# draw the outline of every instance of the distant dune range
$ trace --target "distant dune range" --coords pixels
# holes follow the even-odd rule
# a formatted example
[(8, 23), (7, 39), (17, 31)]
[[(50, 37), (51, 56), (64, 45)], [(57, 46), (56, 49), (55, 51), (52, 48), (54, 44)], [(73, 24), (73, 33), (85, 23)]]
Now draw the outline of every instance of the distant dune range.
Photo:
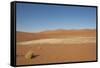
[(94, 29), (87, 29), (73, 30), (63, 30), (59, 29), (61, 30), (52, 30), (41, 32), (34, 33), (22, 32), (17, 32), (16, 36), (17, 40), (17, 42), (21, 42), (19, 41), (23, 42), (21, 41), (27, 41), (41, 39), (50, 38), (54, 38), (67, 37), (75, 37), (73, 36), (77, 37), (75, 36), (89, 37), (95, 37), (96, 35), (96, 30)]
[[(16, 48), (16, 61), (17, 65), (21, 65), (36, 64), (54, 63), (68, 62), (85, 61), (95, 61), (96, 59), (96, 30), (94, 29), (88, 29), (72, 30), (66, 30), (61, 29), (57, 30), (51, 30), (40, 32), (33, 33), (23, 32), (17, 32), (16, 35), (16, 39), (17, 43)], [(32, 51), (35, 55), (39, 55), (39, 56), (32, 59), (26, 59), (25, 56), (28, 52)]]

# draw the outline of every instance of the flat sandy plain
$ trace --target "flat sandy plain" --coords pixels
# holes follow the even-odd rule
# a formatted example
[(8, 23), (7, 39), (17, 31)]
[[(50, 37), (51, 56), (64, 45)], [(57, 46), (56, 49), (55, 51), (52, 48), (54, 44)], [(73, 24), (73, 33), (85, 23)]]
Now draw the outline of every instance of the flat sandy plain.
[[(70, 62), (88, 61), (95, 61), (96, 59), (96, 30), (94, 29), (87, 29), (71, 30), (67, 30), (60, 29), (56, 30), (51, 30), (40, 32), (35, 33), (21, 32), (17, 32), (16, 35), (16, 63), (17, 65), (21, 65), (38, 64), (42, 64), (53, 63)], [(35, 57), (30, 59), (29, 58), (25, 58), (25, 57), (28, 52), (32, 52), (35, 55), (39, 55)]]

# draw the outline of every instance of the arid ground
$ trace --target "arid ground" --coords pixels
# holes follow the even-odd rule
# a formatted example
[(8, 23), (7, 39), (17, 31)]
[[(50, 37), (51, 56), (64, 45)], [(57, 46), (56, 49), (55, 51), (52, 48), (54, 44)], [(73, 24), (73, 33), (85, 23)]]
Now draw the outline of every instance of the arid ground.
[(51, 30), (40, 32), (35, 33), (21, 32), (17, 32), (16, 35), (16, 43), (17, 41), (16, 46), (16, 63), (17, 65), (21, 65), (38, 64), (55, 63), (67, 62), (71, 62), (88, 61), (95, 61), (96, 59), (96, 30), (94, 29), (87, 29), (71, 30), (67, 30), (59, 29), (57, 30)]

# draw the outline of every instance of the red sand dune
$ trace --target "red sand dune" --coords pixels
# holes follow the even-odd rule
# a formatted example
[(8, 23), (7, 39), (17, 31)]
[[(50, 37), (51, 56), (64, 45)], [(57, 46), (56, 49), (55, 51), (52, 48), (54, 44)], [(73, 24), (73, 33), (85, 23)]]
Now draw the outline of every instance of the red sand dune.
[[(95, 61), (96, 59), (96, 30), (94, 29), (89, 29), (73, 30), (63, 30), (59, 29), (61, 30), (51, 30), (42, 32), (34, 33), (19, 32), (18, 31), (16, 35), (17, 41), (17, 43), (20, 43), (21, 42), (25, 44), (25, 45), (21, 44), (17, 44), (16, 49), (16, 61), (17, 65), (21, 65), (36, 64), (54, 63), (68, 62), (85, 61)], [(38, 57), (31, 59), (26, 59), (25, 56), (29, 51), (32, 51), (35, 55), (39, 55)], [(27, 43), (29, 44), (26, 45), (26, 43)], [(53, 43), (57, 42), (56, 43), (56, 44)], [(69, 43), (66, 43), (67, 42)], [(37, 44), (34, 44), (35, 43)], [(50, 44), (51, 43), (53, 44)], [(59, 43), (61, 44), (58, 44)]]
[(44, 38), (49, 38), (58, 37), (62, 37), (69, 36), (67, 37), (72, 36), (80, 36), (84, 37), (82, 36), (89, 37), (95, 37), (96, 35), (96, 30), (94, 29), (90, 30), (90, 29), (85, 30), (87, 29), (75, 30), (63, 30), (59, 29), (61, 30), (51, 30), (37, 33), (33, 33), (21, 32), (17, 32), (16, 37), (18, 42), (19, 41), (27, 41), (39, 39)]

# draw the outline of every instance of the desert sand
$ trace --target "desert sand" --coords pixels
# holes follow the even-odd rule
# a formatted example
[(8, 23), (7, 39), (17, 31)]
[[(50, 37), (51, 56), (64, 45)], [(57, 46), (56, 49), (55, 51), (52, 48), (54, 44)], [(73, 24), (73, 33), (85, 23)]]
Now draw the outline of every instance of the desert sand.
[[(96, 30), (94, 29), (88, 29), (72, 30), (64, 30), (60, 29), (58, 30), (51, 30), (40, 32), (35, 33), (21, 32), (17, 32), (16, 37), (16, 42), (17, 40), (16, 47), (16, 61), (17, 65), (21, 65), (38, 64), (55, 63), (67, 62), (71, 62), (88, 61), (95, 61), (96, 59)], [(25, 57), (28, 52), (32, 52), (34, 55), (38, 55), (35, 57), (30, 59)]]

